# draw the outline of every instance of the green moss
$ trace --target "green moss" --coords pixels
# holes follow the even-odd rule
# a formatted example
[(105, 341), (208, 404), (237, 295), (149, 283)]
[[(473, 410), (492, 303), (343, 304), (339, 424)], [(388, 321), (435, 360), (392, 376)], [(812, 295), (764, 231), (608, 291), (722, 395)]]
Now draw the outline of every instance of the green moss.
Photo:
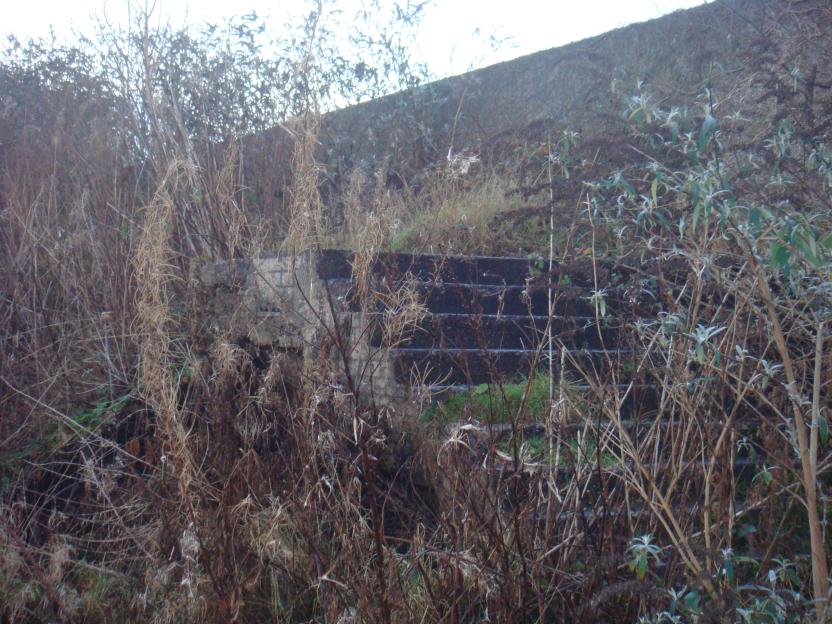
[[(549, 379), (544, 375), (538, 375), (530, 381), (526, 379), (515, 383), (495, 384), (480, 384), (467, 391), (456, 394), (445, 401), (432, 406), (423, 413), (424, 421), (445, 423), (472, 419), (488, 423), (504, 423), (518, 416), (522, 422), (533, 422), (541, 419), (547, 414), (549, 403)], [(523, 397), (528, 392), (522, 414), (518, 414), (523, 403)]]

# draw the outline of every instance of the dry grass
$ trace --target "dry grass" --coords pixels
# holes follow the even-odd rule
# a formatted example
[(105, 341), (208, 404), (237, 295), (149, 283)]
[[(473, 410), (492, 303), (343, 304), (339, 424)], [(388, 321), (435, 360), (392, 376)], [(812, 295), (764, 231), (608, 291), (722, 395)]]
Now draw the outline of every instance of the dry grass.
[[(270, 245), (274, 222), (286, 222), (285, 251), (314, 253), (335, 240), (354, 248), (359, 300), (381, 320), (384, 349), (407, 339), (426, 311), (410, 279), (397, 288), (377, 282), (371, 268), (381, 248), (450, 253), (517, 251), (528, 237), (509, 216), (521, 207), (516, 180), (538, 179), (545, 169), (510, 176), (447, 166), (416, 191), (395, 192), (356, 173), (340, 204), (342, 220), (331, 218), (320, 196), (321, 170), (315, 158), (318, 118), (311, 114), (296, 120), (291, 196), (285, 216), (255, 214), (245, 205), (244, 141), (213, 142), (189, 133), (179, 110), (154, 87), (158, 67), (147, 29), (130, 60), (142, 93), (127, 102), (114, 94), (92, 60), (50, 56), (2, 66), (0, 88), (21, 96), (0, 111), (0, 537), (0, 617), (9, 621), (543, 622), (548, 621), (718, 621), (726, 615), (820, 621), (824, 598), (829, 395), (828, 271), (829, 149), (823, 131), (807, 143), (793, 133), (793, 151), (774, 163), (794, 184), (759, 173), (743, 173), (711, 140), (698, 168), (689, 166), (702, 118), (680, 157), (678, 145), (654, 147), (668, 126), (645, 126), (620, 139), (648, 156), (576, 193), (569, 206), (575, 227), (564, 239), (563, 256), (585, 258), (597, 315), (588, 322), (603, 343), (613, 313), (643, 320), (621, 341), (637, 354), (587, 365), (579, 352), (563, 353), (577, 379), (553, 384), (541, 410), (538, 371), (548, 347), (545, 334), (524, 388), (491, 390), (507, 422), (494, 428), (477, 412), (450, 427), (428, 426), (373, 399), (372, 370), (350, 367), (362, 336), (342, 331), (331, 296), (320, 316), (322, 341), (315, 358), (255, 349), (222, 336), (206, 345), (204, 311), (194, 308), (192, 270), (207, 259), (245, 256)], [(757, 238), (715, 210), (691, 227), (694, 185), (717, 189), (723, 176), (733, 176), (737, 220), (748, 206), (819, 205), (812, 215), (784, 209), (797, 234), (789, 238), (772, 219)], [(599, 181), (594, 148), (559, 171)], [(648, 383), (657, 387), (657, 406), (632, 412), (630, 396)], [(784, 112), (808, 124), (805, 93), (797, 90)], [(631, 279), (611, 285), (613, 269), (601, 257), (618, 253)], [(557, 292), (566, 281), (541, 269), (538, 281)], [(741, 476), (736, 459), (757, 458)], [(529, 429), (543, 418), (545, 441)], [(771, 263), (788, 252), (788, 271)], [(636, 257), (647, 248), (654, 263)]]
[(494, 248), (495, 217), (509, 213), (524, 206), (517, 195), (512, 193), (515, 187), (509, 180), (496, 175), (477, 175), (455, 171), (450, 165), (437, 172), (434, 176), (417, 195), (407, 198), (405, 206), (395, 211), (403, 216), (396, 218), (388, 245), (391, 250), (446, 254), (482, 253)]

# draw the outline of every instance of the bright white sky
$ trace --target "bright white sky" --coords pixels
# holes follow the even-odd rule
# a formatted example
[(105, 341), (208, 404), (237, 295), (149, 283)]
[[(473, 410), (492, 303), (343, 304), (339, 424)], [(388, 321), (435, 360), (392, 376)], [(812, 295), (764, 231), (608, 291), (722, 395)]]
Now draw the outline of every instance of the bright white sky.
[[(425, 9), (423, 22), (418, 35), (419, 55), (437, 77), (451, 75), (592, 36), (631, 23), (643, 21), (680, 9), (703, 4), (706, 0), (431, 0)], [(124, 22), (128, 11), (129, 0), (0, 0), (0, 34), (14, 34), (18, 39), (47, 35), (51, 26), (60, 37), (70, 36), (72, 31), (89, 32), (95, 16), (107, 15), (111, 22)], [(221, 21), (228, 17), (255, 11), (277, 27), (285, 23), (288, 16), (297, 15), (303, 10), (304, 0), (155, 0), (162, 15), (168, 16), (173, 26)], [(495, 51), (488, 42), (491, 35), (506, 41)], [(336, 0), (347, 11), (359, 2), (355, 0)], [(144, 3), (134, 1), (133, 6)]]

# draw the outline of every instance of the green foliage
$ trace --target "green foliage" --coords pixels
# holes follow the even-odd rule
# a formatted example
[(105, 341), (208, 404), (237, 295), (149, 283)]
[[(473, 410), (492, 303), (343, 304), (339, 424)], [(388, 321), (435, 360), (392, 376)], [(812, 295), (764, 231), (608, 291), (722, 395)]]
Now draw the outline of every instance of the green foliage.
[[(801, 411), (811, 406), (813, 357), (815, 333), (832, 319), (832, 196), (826, 160), (828, 137), (808, 130), (800, 116), (784, 113), (769, 129), (770, 139), (762, 145), (737, 147), (738, 117), (721, 117), (713, 104), (713, 94), (705, 92), (701, 115), (684, 108), (664, 110), (643, 92), (631, 99), (626, 118), (630, 124), (631, 141), (646, 158), (615, 170), (603, 180), (587, 184), (596, 223), (623, 238), (620, 248), (638, 263), (651, 263), (655, 257), (680, 258), (690, 274), (664, 278), (678, 290), (680, 308), (661, 311), (649, 332), (661, 360), (678, 349), (694, 373), (686, 381), (687, 396), (675, 404), (681, 405), (694, 395), (721, 384), (747, 388), (763, 402), (774, 396), (801, 404)], [(812, 617), (807, 564), (772, 564), (749, 545), (761, 541), (761, 524), (752, 513), (743, 527), (737, 550), (723, 548), (707, 573), (711, 583), (670, 592), (669, 608), (643, 619), (652, 622), (707, 621), (712, 603), (721, 600), (735, 622), (803, 622)], [(731, 485), (746, 496), (769, 496), (792, 477), (777, 456), (756, 446), (758, 466), (748, 489), (737, 480)], [(809, 542), (806, 527), (814, 518), (772, 505), (792, 543), (775, 533), (768, 548), (804, 552)], [(639, 538), (628, 547), (629, 567), (640, 581), (647, 577), (659, 551), (650, 549), (653, 539)], [(785, 466), (799, 460), (795, 421), (782, 416), (773, 424), (757, 411), (748, 416), (758, 429), (770, 425), (782, 435), (790, 454)], [(784, 347), (790, 354), (791, 363), (800, 362), (803, 378), (785, 393), (783, 349), (771, 349), (771, 314), (775, 314)], [(720, 295), (724, 309), (700, 315), (694, 295), (682, 292), (681, 285), (710, 289)], [(828, 457), (828, 426), (822, 409), (816, 414), (819, 458)], [(705, 402), (696, 408), (697, 418), (712, 419), (721, 407)], [(774, 293), (769, 305), (759, 288), (761, 282)], [(742, 305), (749, 300), (766, 314), (751, 313)], [(667, 370), (656, 378), (678, 380), (677, 371)], [(733, 377), (717, 381), (726, 369)], [(803, 482), (792, 480), (792, 487), (805, 488)]]
[(646, 534), (637, 537), (633, 539), (627, 551), (631, 558), (627, 565), (639, 580), (643, 580), (648, 572), (648, 568), (651, 563), (657, 564), (661, 562), (660, 556), (662, 548), (654, 543), (652, 535)]
[[(729, 167), (721, 156), (725, 150), (719, 139), (733, 121), (723, 130), (711, 111), (703, 116), (698, 132), (679, 130), (691, 128), (695, 119), (687, 109), (662, 110), (651, 104), (648, 97), (635, 99), (628, 117), (635, 122), (634, 135), (658, 149), (667, 150), (668, 161), (682, 156), (687, 161), (682, 169), (653, 160), (645, 166), (652, 180), (648, 196), (638, 194), (624, 172), (616, 173), (605, 182), (591, 186), (596, 192), (614, 188), (620, 192), (618, 218), (635, 212), (634, 223), (646, 233), (675, 224), (682, 238), (699, 236), (703, 228), (717, 226), (744, 252), (752, 251), (767, 259), (771, 270), (788, 278), (792, 286), (812, 275), (829, 280), (832, 263), (832, 231), (829, 207), (832, 201), (832, 187), (829, 180), (828, 148), (825, 137), (798, 138), (788, 118), (783, 118), (775, 125), (769, 145), (775, 156), (770, 171), (760, 171), (755, 153), (742, 154), (749, 160), (749, 168)], [(793, 192), (798, 177), (803, 180), (798, 202)], [(752, 183), (746, 173), (757, 170)]]

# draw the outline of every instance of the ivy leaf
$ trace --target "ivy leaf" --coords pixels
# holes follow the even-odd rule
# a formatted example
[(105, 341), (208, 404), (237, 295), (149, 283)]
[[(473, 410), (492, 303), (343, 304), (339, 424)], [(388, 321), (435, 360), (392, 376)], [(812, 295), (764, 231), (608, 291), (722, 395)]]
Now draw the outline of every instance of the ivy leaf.
[(704, 150), (706, 147), (710, 138), (717, 128), (717, 120), (712, 115), (708, 114), (703, 121), (700, 131), (698, 146), (700, 152)]
[(699, 610), (700, 604), (700, 597), (699, 593), (694, 590), (689, 592), (685, 595), (683, 600), (688, 610), (695, 611)]
[(760, 231), (762, 225), (762, 221), (760, 211), (756, 208), (752, 208), (748, 213), (748, 217), (747, 221), (752, 231), (756, 233)]
[(636, 566), (636, 575), (639, 580), (643, 580), (645, 578), (647, 569), (647, 556), (641, 556), (638, 560)]
[(793, 242), (814, 268), (819, 268), (822, 266), (822, 262), (817, 253), (817, 245), (815, 239), (807, 233), (801, 233), (798, 235), (793, 236)]
[(734, 568), (732, 559), (728, 556), (723, 563), (723, 571), (726, 579), (729, 584), (734, 584)]
[(787, 267), (792, 253), (781, 243), (773, 243), (770, 249), (770, 256), (773, 267), (783, 269)]
[(692, 222), (692, 231), (696, 230), (699, 222), (702, 217), (704, 207), (701, 202), (697, 202), (694, 207), (693, 217)]

